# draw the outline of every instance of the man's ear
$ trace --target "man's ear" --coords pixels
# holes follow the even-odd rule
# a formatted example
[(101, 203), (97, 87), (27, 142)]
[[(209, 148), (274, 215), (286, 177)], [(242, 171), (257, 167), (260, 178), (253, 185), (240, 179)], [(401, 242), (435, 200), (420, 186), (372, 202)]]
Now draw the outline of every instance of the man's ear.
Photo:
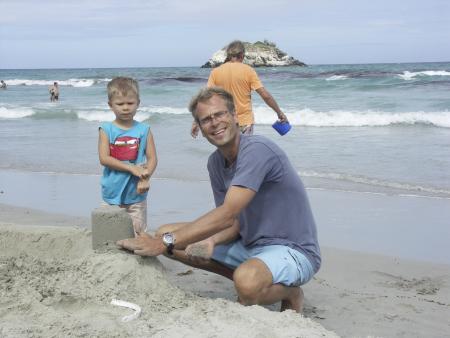
[(111, 109), (112, 108), (111, 103), (112, 102), (108, 101), (108, 105)]
[(141, 106), (140, 105), (140, 99), (138, 99), (137, 103), (137, 107)]
[(236, 112), (233, 112), (232, 115), (233, 116), (234, 122), (238, 124), (239, 123)]

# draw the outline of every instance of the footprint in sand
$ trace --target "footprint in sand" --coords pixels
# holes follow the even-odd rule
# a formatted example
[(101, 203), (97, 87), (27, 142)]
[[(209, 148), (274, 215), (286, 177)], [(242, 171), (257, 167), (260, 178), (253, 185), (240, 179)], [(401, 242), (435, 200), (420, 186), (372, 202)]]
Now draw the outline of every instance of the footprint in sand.
[(378, 271), (374, 271), (373, 273), (383, 277), (388, 280), (379, 283), (380, 285), (388, 287), (394, 288), (405, 291), (415, 290), (417, 294), (422, 295), (433, 295), (437, 293), (442, 285), (442, 281), (438, 278), (433, 279), (428, 277), (407, 279), (401, 276), (398, 276)]

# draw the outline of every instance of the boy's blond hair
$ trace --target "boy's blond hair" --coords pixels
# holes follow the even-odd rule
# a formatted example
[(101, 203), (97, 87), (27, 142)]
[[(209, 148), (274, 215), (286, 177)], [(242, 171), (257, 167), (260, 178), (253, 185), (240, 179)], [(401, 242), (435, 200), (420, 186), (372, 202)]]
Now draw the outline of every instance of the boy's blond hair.
[(107, 85), (108, 99), (110, 102), (114, 96), (119, 94), (124, 96), (130, 93), (135, 94), (139, 101), (139, 87), (138, 83), (135, 79), (128, 77), (116, 77), (111, 80)]

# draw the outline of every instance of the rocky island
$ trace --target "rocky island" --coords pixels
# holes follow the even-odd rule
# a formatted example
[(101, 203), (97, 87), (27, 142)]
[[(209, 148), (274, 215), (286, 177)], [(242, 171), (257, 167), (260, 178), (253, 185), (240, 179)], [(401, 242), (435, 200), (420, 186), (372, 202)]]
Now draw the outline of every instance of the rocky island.
[[(272, 42), (265, 40), (263, 42), (259, 41), (255, 42), (256, 43), (243, 42), (246, 50), (244, 61), (244, 63), (254, 67), (269, 67), (292, 66), (306, 66), (306, 64), (294, 58), (281, 50)], [(201, 67), (203, 68), (214, 68), (224, 63), (226, 56), (225, 47), (214, 53), (212, 57)]]

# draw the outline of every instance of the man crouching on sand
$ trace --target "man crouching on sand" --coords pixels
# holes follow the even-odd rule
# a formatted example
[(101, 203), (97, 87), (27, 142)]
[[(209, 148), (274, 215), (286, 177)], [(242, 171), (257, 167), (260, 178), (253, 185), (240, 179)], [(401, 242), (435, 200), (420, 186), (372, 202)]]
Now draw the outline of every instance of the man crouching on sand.
[(281, 301), (281, 311), (288, 309), (303, 312), (303, 292), (300, 286), (308, 282), (319, 269), (321, 261), (316, 228), (305, 189), (297, 173), (282, 150), (273, 142), (262, 136), (240, 134), (232, 95), (217, 86), (201, 90), (192, 100), (189, 108), (202, 133), (218, 149), (209, 156), (208, 167), (216, 208), (192, 222), (168, 224), (161, 226), (154, 237), (142, 232), (137, 238), (118, 241), (117, 245), (143, 256), (157, 256), (162, 254), (191, 266), (216, 273), (233, 280), (240, 303), (246, 305), (261, 304), (271, 304)]

